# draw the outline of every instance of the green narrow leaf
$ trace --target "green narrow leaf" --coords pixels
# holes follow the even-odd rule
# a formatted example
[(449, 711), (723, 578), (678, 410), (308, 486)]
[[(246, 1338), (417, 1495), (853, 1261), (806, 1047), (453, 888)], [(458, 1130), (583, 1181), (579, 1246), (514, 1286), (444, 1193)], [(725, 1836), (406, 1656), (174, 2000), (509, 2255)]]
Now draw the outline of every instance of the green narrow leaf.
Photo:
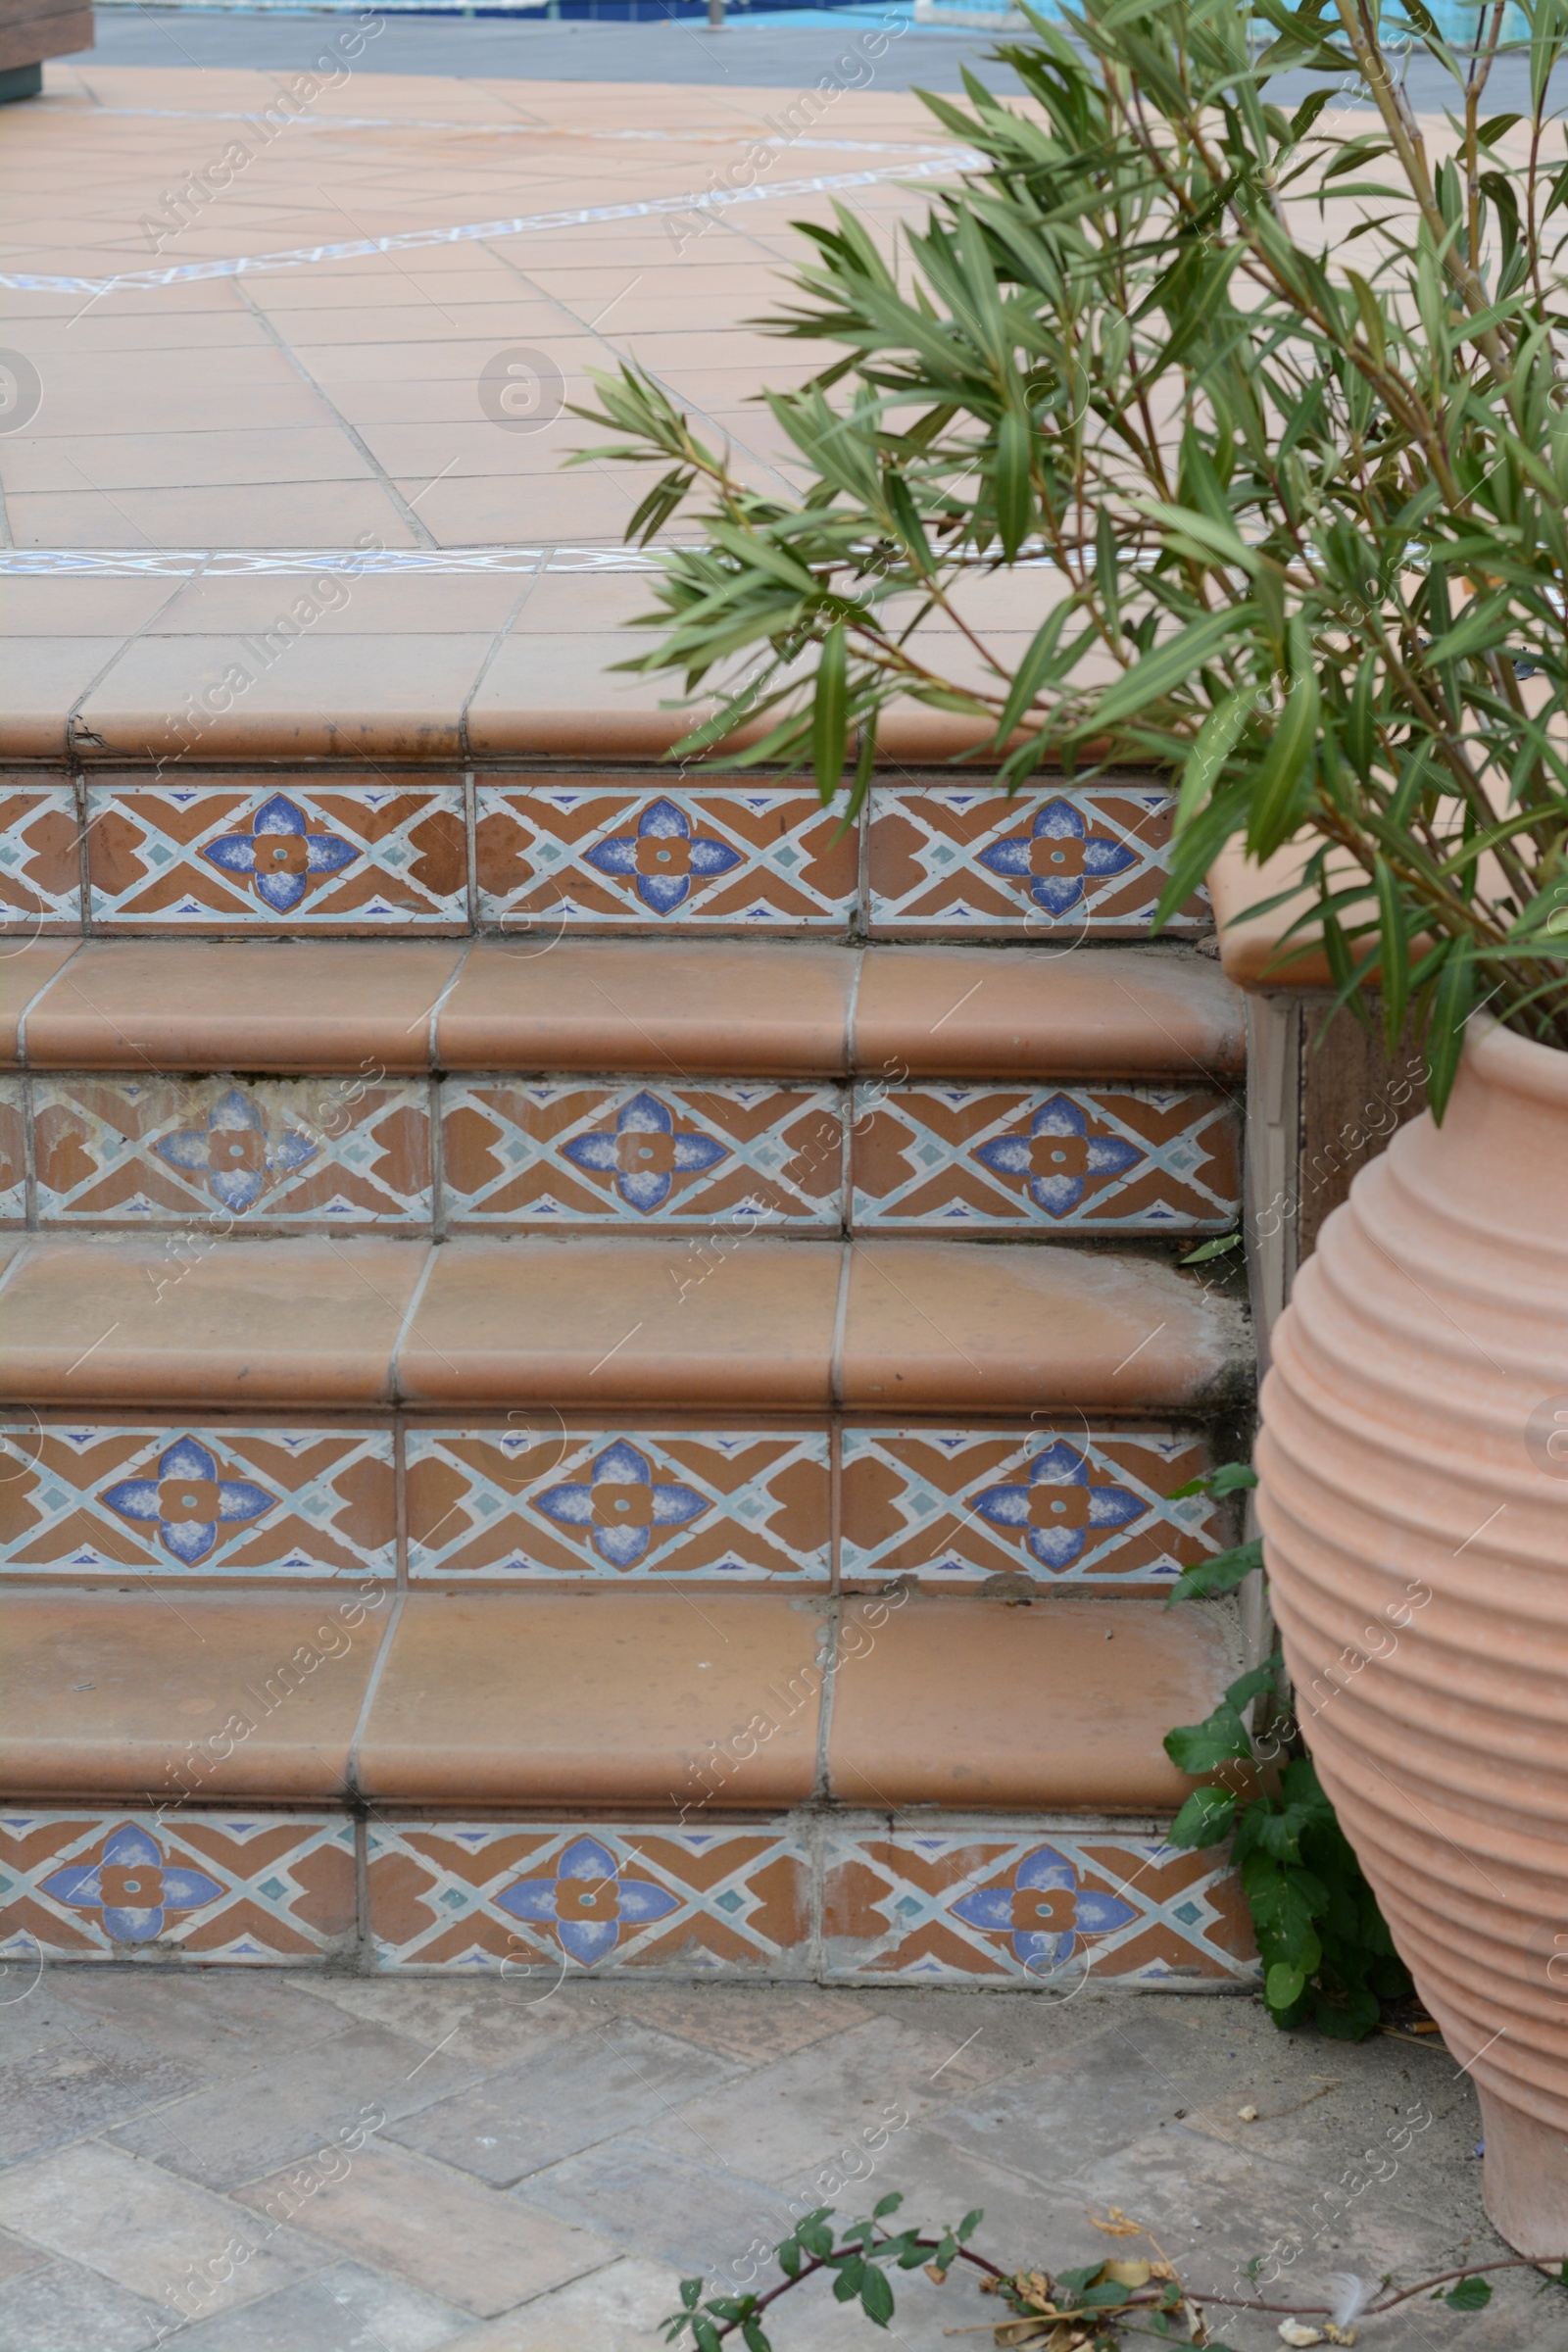
[[(960, 2243), (968, 2239), (984, 2219), (984, 2209), (972, 2209), (962, 2219), (954, 2234)], [(1564, 2271), (1568, 2271), (1567, 2264)]]
[(1188, 680), (1246, 627), (1245, 609), (1229, 609), (1189, 624), (1147, 654), (1103, 693), (1079, 731), (1090, 736), (1130, 716), (1143, 714)]
[(847, 750), (847, 655), (844, 622), (834, 622), (823, 641), (815, 682), (811, 729), (812, 760), (817, 793), (824, 806), (830, 805), (841, 784)]
[(872, 2210), (874, 2218), (879, 2219), (897, 2210), (903, 2203), (903, 2192), (891, 2192), (877, 2201)]
[(1284, 710), (1251, 783), (1251, 809), (1247, 835), (1249, 854), (1260, 862), (1284, 844), (1296, 829), (1303, 812), (1302, 783), (1309, 769), (1318, 735), (1320, 709), (1318, 682), (1304, 626), (1297, 619), (1290, 623), (1292, 682)]
[(754, 2318), (749, 2318), (742, 2323), (742, 2337), (748, 2352), (772, 2352), (770, 2340), (760, 2324)]
[(1374, 864), (1374, 885), (1378, 909), (1380, 946), (1380, 978), (1383, 997), (1385, 1047), (1391, 1059), (1395, 1056), (1403, 1031), (1409, 997), (1409, 964), (1406, 909), (1397, 881), (1385, 859), (1379, 856)]
[(1467, 942), (1455, 941), (1446, 959), (1435, 986), (1427, 1045), (1429, 1102), (1435, 1122), (1441, 1122), (1451, 1090), (1463, 1046), (1464, 1029), (1475, 1001), (1474, 967)]
[(998, 428), (994, 482), (994, 497), (999, 530), (1006, 559), (1013, 562), (1029, 532), (1034, 513), (1033, 489), (1030, 477), (1030, 428), (1022, 416), (1010, 409), (1003, 415)]
[(1203, 722), (1185, 762), (1174, 816), (1174, 829), (1179, 834), (1205, 804), (1257, 701), (1254, 687), (1238, 688), (1213, 709)]

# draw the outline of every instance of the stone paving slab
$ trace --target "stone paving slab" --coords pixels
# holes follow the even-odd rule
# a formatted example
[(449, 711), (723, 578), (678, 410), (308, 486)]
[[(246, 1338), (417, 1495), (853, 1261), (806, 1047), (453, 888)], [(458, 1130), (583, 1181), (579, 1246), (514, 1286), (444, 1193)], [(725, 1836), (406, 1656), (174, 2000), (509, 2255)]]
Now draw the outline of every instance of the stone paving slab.
[[(1426, 2274), (1503, 2253), (1481, 2213), (1477, 2108), (1468, 2079), (1439, 2043), (1380, 2036), (1356, 2048), (1278, 2034), (1247, 1994), (1024, 1996), (572, 1984), (542, 1999), (537, 1986), (288, 1977), (170, 1978), (143, 1967), (89, 1973), (57, 1966), (0, 2014), (0, 2064), (53, 2063), (76, 2042), (120, 2077), (134, 2122), (85, 2113), (67, 2074), (33, 2087), (49, 2148), (11, 2165), (0, 2188), (0, 2352), (149, 2352), (175, 2312), (192, 2352), (655, 2352), (682, 2275), (698, 2269), (730, 2289), (772, 2277), (769, 2247), (808, 2203), (834, 2201), (847, 2221), (893, 2188), (927, 2227), (983, 2206), (982, 2248), (1007, 2260), (1069, 2264), (1105, 2249), (1090, 2219), (1115, 2205), (1147, 2224), (1195, 2288), (1227, 2293), (1258, 2260), (1281, 2269), (1277, 2299), (1315, 2300), (1331, 2272)], [(996, 2313), (960, 2279), (938, 2291), (919, 2273), (900, 2282), (895, 2330), (886, 2338), (816, 2290), (779, 2307), (775, 2352), (943, 2352)], [(1518, 2275), (1504, 2275), (1489, 2313), (1464, 2318), (1426, 2302), (1363, 2331), (1363, 2352), (1561, 2352), (1565, 2317)], [(324, 2129), (333, 2101), (411, 2097), (425, 2086), (419, 2111), (368, 2135)], [(1217, 2329), (1235, 2352), (1273, 2352), (1276, 2322), (1242, 2317)], [(863, 2135), (866, 2101), (908, 2116)], [(302, 2152), (298, 2157), (273, 2163), (281, 2113)], [(287, 2083), (323, 2085), (314, 2111)]]

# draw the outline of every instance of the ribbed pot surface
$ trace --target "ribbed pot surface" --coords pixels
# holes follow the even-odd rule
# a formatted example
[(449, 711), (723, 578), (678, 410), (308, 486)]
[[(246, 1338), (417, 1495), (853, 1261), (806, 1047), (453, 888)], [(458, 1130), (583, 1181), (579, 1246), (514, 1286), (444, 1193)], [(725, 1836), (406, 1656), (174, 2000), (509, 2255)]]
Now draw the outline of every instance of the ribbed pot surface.
[(1505, 2237), (1532, 2256), (1568, 2254), (1568, 1055), (1476, 1023), (1442, 1128), (1427, 1115), (1400, 1131), (1328, 1222), (1276, 1331), (1262, 1399), (1259, 1509), (1275, 1608), (1309, 1749), (1425, 2001), (1483, 2093), (1488, 2211)]

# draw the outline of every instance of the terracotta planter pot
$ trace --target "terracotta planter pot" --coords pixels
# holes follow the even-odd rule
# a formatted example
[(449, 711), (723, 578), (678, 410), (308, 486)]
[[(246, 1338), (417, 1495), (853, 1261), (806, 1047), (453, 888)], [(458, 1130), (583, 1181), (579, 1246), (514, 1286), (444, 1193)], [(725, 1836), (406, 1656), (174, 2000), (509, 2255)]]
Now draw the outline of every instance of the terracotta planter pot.
[(1278, 1328), (1262, 1397), (1259, 1508), (1273, 1597), (1305, 1740), (1424, 2000), (1480, 2089), (1486, 2141), (1485, 2203), (1495, 2226), (1518, 2250), (1537, 2257), (1568, 2255), (1568, 1055), (1476, 1023), (1443, 1127), (1424, 1116), (1400, 1132), (1330, 1219)]

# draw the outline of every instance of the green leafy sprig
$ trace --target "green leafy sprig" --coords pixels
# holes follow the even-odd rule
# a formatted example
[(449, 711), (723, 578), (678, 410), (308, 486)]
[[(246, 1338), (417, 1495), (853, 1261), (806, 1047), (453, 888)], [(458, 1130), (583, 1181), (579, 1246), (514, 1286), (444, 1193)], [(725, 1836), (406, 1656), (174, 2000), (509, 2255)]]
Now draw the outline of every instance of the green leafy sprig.
[[(1441, 1116), (1473, 1011), (1568, 1050), (1568, 165), (1546, 90), (1568, 41), (1564, 0), (1517, 0), (1529, 37), (1530, 112), (1487, 114), (1484, 100), (1506, 11), (1479, 9), (1475, 40), (1461, 56), (1418, 6), (1407, 13), (1451, 88), (1446, 153), (1433, 160), (1368, 0), (1071, 0), (994, 53), (1021, 81), (1025, 105), (1003, 102), (966, 70), (963, 96), (923, 102), (983, 163), (890, 250), (854, 211), (800, 227), (809, 253), (770, 329), (840, 353), (799, 390), (764, 393), (800, 490), (757, 489), (644, 370), (600, 376), (588, 417), (614, 437), (582, 457), (661, 468), (628, 532), (645, 543), (683, 514), (702, 542), (666, 551), (645, 620), (658, 642), (626, 664), (718, 698), (676, 754), (710, 753), (744, 720), (754, 736), (724, 765), (810, 766), (823, 801), (863, 799), (886, 713), (910, 703), (967, 720), (972, 759), (1010, 792), (1047, 767), (1081, 779), (1134, 761), (1173, 779), (1176, 842), (1160, 920), (1182, 908), (1227, 844), (1259, 861), (1295, 842), (1307, 900), (1276, 890), (1291, 950), (1316, 940), (1356, 1016), (1375, 982), (1392, 1050), (1409, 1019), (1427, 1040), (1433, 1108)], [(1022, 652), (980, 615), (976, 575), (1012, 573), (1006, 629), (1033, 628)], [(1352, 134), (1318, 118), (1348, 79), (1373, 121)], [(1278, 76), (1305, 70), (1326, 79), (1301, 106), (1277, 102)]]

